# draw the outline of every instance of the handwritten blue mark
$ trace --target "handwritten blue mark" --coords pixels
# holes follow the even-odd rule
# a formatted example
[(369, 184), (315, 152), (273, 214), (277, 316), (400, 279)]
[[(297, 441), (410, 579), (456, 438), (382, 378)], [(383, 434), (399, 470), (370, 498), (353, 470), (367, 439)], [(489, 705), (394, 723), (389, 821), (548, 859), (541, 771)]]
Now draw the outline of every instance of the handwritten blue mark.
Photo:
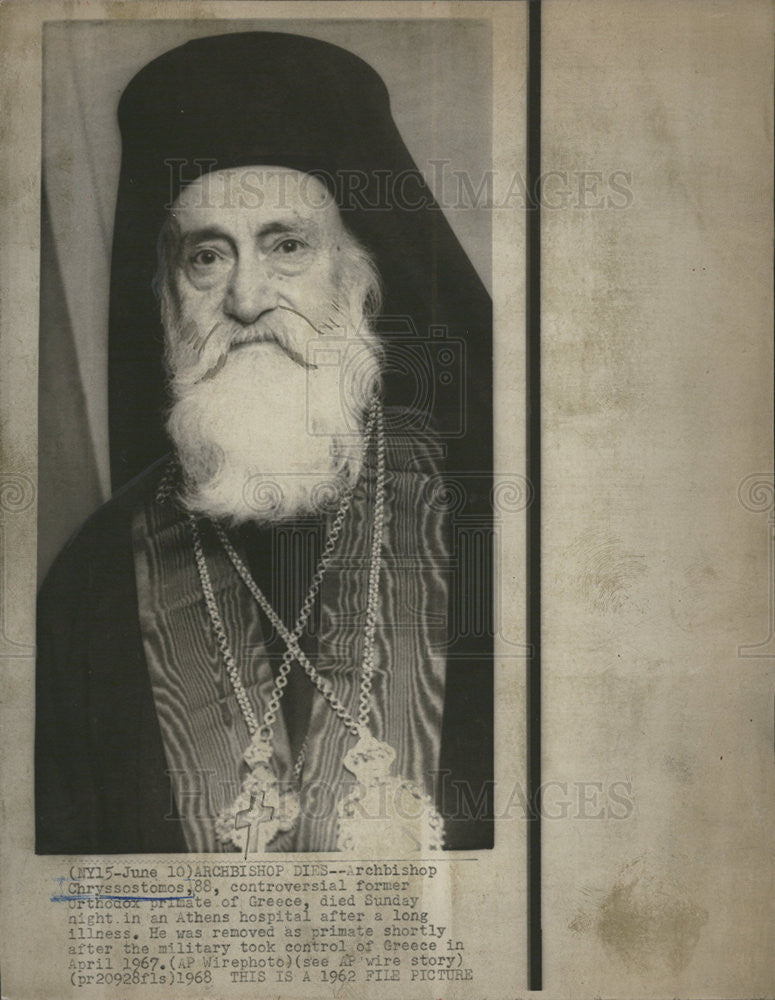
[(54, 895), (50, 897), (52, 902), (89, 901), (175, 901), (195, 898), (193, 893), (185, 896), (144, 896), (96, 894)]

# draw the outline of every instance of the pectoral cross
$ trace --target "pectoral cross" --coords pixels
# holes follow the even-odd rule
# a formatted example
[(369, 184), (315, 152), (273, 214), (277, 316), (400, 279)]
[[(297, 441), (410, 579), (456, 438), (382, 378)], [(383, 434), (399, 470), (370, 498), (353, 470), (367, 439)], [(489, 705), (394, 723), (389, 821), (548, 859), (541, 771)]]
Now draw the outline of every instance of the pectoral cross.
[(245, 843), (244, 858), (246, 860), (249, 849), (254, 853), (261, 853), (265, 851), (267, 845), (277, 832), (277, 822), (271, 822), (275, 809), (265, 804), (266, 791), (262, 791), (252, 796), (249, 808), (238, 812), (235, 819), (235, 831), (247, 828)]

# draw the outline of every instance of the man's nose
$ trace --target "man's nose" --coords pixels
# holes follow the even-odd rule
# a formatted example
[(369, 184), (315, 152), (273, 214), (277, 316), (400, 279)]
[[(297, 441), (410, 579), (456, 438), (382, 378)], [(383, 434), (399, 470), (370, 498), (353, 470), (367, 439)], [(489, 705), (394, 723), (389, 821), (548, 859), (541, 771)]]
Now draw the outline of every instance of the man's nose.
[(266, 263), (260, 259), (240, 258), (234, 265), (230, 274), (224, 300), (224, 310), (228, 316), (245, 325), (249, 325), (257, 321), (262, 314), (275, 308), (278, 303), (278, 291), (271, 272)]

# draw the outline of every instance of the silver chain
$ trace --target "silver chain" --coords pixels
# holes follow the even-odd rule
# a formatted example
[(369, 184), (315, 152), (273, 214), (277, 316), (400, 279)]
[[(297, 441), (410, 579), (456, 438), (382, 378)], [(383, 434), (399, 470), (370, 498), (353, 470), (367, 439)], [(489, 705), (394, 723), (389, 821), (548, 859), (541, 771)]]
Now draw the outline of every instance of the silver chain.
[[(235, 570), (287, 645), (260, 727), (243, 685), (216, 602), (195, 515), (189, 514), (196, 563), (213, 632), (225, 663), (227, 673), (251, 737), (261, 729), (263, 740), (271, 741), (276, 715), (287, 684), (292, 662), (296, 660), (350, 732), (357, 736), (367, 724), (370, 712), (374, 665), (374, 645), (378, 607), (381, 554), (384, 530), (385, 449), (381, 407), (375, 399), (366, 432), (367, 437), (376, 429), (377, 470), (372, 539), (358, 716), (357, 722), (334, 693), (331, 686), (310, 662), (298, 644), (326, 571), (352, 499), (352, 487), (345, 492), (310, 587), (293, 631), (289, 631), (257, 585), (220, 525), (214, 524), (216, 533)], [(298, 778), (302, 769), (307, 743), (306, 737), (294, 767), (294, 775)]]

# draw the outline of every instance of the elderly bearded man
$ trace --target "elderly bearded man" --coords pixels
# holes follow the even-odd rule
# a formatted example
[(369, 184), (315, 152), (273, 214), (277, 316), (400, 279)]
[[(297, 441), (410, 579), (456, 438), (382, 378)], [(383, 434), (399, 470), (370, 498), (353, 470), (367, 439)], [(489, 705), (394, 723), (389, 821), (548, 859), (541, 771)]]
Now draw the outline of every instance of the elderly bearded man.
[[(414, 255), (406, 238), (437, 206), (412, 214), (393, 202), (375, 223), (361, 205), (344, 221), (349, 205), (338, 182), (349, 168), (377, 177), (362, 150), (370, 147), (394, 169), (408, 156), (389, 119), (384, 86), (369, 67), (342, 49), (298, 36), (256, 33), (197, 40), (154, 60), (127, 87), (119, 111), (124, 147), (114, 239), (110, 350), (121, 358), (127, 328), (142, 343), (142, 309), (126, 295), (140, 283), (154, 225), (158, 255), (154, 285), (161, 304), (167, 378), (167, 434), (174, 448), (116, 494), (68, 545), (49, 575), (40, 595), (36, 762), (38, 851), (64, 853), (351, 850), (374, 855), (458, 846), (488, 846), (485, 766), (469, 777), (462, 763), (474, 744), (481, 755), (488, 685), (479, 657), (452, 641), (449, 609), (457, 606), (449, 483), (441, 475), (445, 449), (427, 421), (401, 406), (400, 384), (390, 380), (389, 339), (377, 335), (382, 278), (394, 313), (397, 291), (412, 301), (412, 280), (397, 281), (396, 257)], [(434, 283), (448, 241), (462, 281), (459, 248), (437, 219), (427, 225), (435, 240)], [(164, 215), (158, 179), (179, 171)], [(470, 676), (449, 683), (452, 662)], [(346, 114), (330, 98), (350, 94)], [(326, 104), (314, 93), (328, 80)], [(442, 793), (450, 774), (456, 795)]]

